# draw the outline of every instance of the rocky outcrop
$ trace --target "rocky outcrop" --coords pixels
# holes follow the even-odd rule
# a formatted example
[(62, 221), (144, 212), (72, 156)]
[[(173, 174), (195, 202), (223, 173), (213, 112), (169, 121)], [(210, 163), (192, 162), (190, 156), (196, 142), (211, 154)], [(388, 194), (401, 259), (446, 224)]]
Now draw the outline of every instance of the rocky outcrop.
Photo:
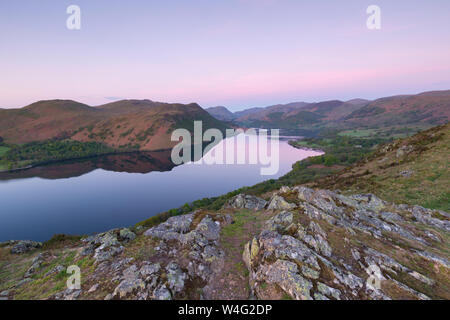
[(9, 241), (3, 244), (11, 246), (12, 245), (11, 253), (14, 254), (22, 254), (30, 251), (34, 249), (40, 248), (42, 247), (42, 243), (30, 240), (16, 241), (12, 240), (14, 241)]
[(230, 199), (225, 206), (225, 208), (241, 209), (262, 210), (266, 206), (267, 202), (263, 199), (255, 196), (243, 194), (240, 194)]
[[(84, 238), (80, 241), (64, 243), (56, 250), (46, 245), (46, 251), (38, 250), (40, 244), (27, 241), (11, 241), (1, 244), (0, 249), (15, 261), (21, 261), (20, 269), (11, 264), (8, 271), (18, 270), (15, 281), (2, 288), (0, 298), (12, 299), (16, 293), (34, 292), (42, 279), (52, 279), (63, 287), (55, 295), (53, 290), (43, 298), (68, 300), (85, 299), (126, 299), (149, 300), (233, 298), (247, 298), (276, 299), (287, 298), (307, 300), (390, 299), (449, 299), (450, 262), (447, 239), (450, 226), (450, 216), (447, 212), (432, 210), (417, 206), (391, 204), (372, 194), (345, 195), (327, 190), (315, 190), (303, 186), (282, 188), (273, 194), (268, 202), (260, 198), (242, 194), (230, 199), (220, 211), (199, 210), (185, 215), (175, 216), (160, 224), (148, 229), (116, 229)], [(64, 289), (65, 271), (70, 264), (83, 267), (81, 289)], [(31, 250), (38, 251), (20, 255)]]
[[(327, 190), (314, 190), (302, 186), (294, 188), (283, 188), (273, 196), (267, 207), (277, 212), (265, 225), (262, 232), (244, 246), (243, 260), (249, 271), (249, 284), (256, 296), (268, 298), (263, 288), (273, 284), (294, 299), (396, 299), (400, 298), (429, 299), (428, 294), (435, 292), (436, 278), (442, 276), (442, 271), (430, 270), (425, 275), (412, 261), (420, 261), (421, 257), (439, 264), (444, 267), (444, 277), (449, 275), (450, 271), (447, 259), (436, 253), (432, 245), (438, 241), (442, 234), (448, 231), (449, 215), (444, 212), (438, 212), (415, 206), (396, 205), (385, 202), (371, 194), (365, 194), (346, 196)], [(295, 202), (290, 205), (283, 196)]]
[(290, 203), (285, 200), (282, 196), (275, 194), (270, 200), (267, 209), (272, 210), (289, 210), (294, 208), (297, 206), (293, 203)]
[(81, 240), (88, 245), (83, 248), (81, 255), (89, 255), (94, 254), (94, 257), (97, 262), (102, 262), (108, 260), (121, 253), (124, 248), (120, 241), (124, 243), (131, 241), (135, 238), (135, 234), (126, 228), (121, 230), (116, 229), (103, 233), (98, 234)]
[(203, 288), (203, 296), (208, 298), (209, 290), (209, 284), (217, 273), (221, 270), (224, 262), (224, 252), (220, 249), (218, 241), (220, 236), (221, 225), (231, 222), (229, 217), (221, 215), (215, 216), (205, 215), (195, 227), (193, 221), (197, 214), (195, 213), (173, 217), (163, 223), (144, 232), (144, 235), (150, 237), (161, 240), (161, 242), (158, 248), (160, 252), (175, 259), (181, 251), (188, 257), (184, 261), (180, 261), (179, 264), (172, 262), (165, 267), (167, 277), (167, 281), (164, 287), (157, 287), (158, 295), (163, 298), (167, 298), (167, 289), (173, 297), (181, 293), (186, 282), (197, 280), (205, 284)]
[(26, 272), (24, 276), (24, 278), (28, 278), (32, 276), (41, 267), (44, 261), (44, 255), (43, 253), (39, 253), (34, 259), (33, 257), (32, 263), (30, 267)]

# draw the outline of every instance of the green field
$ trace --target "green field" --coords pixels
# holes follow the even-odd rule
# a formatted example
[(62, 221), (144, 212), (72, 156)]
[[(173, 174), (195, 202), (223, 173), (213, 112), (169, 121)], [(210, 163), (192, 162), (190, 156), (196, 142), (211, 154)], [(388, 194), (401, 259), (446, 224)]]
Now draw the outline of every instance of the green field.
[(405, 138), (414, 134), (418, 132), (430, 128), (426, 125), (424, 126), (417, 125), (419, 126), (399, 127), (382, 127), (376, 128), (358, 129), (348, 130), (342, 131), (338, 133), (339, 136), (355, 138), (392, 138), (394, 139)]
[(0, 146), (0, 157), (4, 155), (10, 148), (4, 146)]

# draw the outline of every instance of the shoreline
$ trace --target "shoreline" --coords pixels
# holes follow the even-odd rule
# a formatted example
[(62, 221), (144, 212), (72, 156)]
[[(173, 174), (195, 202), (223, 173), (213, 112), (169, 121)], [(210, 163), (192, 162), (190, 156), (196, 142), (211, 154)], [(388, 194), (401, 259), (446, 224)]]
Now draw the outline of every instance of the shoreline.
[(288, 143), (291, 146), (297, 149), (305, 150), (310, 151), (320, 152), (324, 154), (326, 152), (320, 149), (307, 147), (305, 146), (299, 146), (295, 144), (296, 140), (289, 140)]
[(168, 149), (145, 150), (125, 151), (111, 152), (81, 157), (69, 158), (57, 160), (53, 160), (31, 164), (27, 166), (8, 170), (0, 170), (0, 174), (5, 173), (10, 173), (27, 170), (33, 168), (54, 164), (62, 163), (70, 161), (84, 160), (98, 158), (103, 156), (120, 155), (132, 154), (150, 152), (162, 152), (171, 150), (171, 148), (167, 148)]
[[(168, 216), (163, 218), (166, 220), (159, 222), (162, 223), (173, 215), (167, 214), (170, 210), (176, 209), (175, 210), (181, 209), (180, 208), (173, 208), (166, 211), (160, 212), (146, 219), (137, 222), (129, 226), (118, 226), (112, 229), (95, 232), (91, 234), (74, 234), (66, 233), (56, 234), (45, 240), (39, 240), (27, 239), (15, 240), (7, 239), (9, 240), (0, 241), (0, 245), (12, 241), (34, 241), (39, 242), (43, 244), (52, 239), (56, 235), (63, 235), (71, 237), (78, 237), (82, 238), (104, 233), (113, 230), (125, 228), (132, 230), (136, 229), (143, 222), (150, 218), (167, 215)], [(0, 175), (2, 173), (12, 172), (31, 169), (36, 167), (43, 166), (50, 164), (61, 163), (68, 161), (81, 160), (96, 158), (104, 156), (113, 155), (132, 154), (148, 152), (164, 152), (172, 149), (147, 150), (127, 151), (102, 154), (78, 158), (74, 158), (54, 161), (32, 165), (24, 168), (19, 168), (8, 171), (0, 171)], [(294, 145), (290, 143), (297, 140), (288, 140), (287, 143), (290, 146), (296, 149), (326, 153), (322, 150), (315, 149)], [(188, 203), (191, 203), (200, 199), (195, 199)], [(224, 196), (226, 193), (223, 194), (216, 197)], [(233, 192), (241, 188), (236, 188), (238, 189), (229, 192)], [(310, 157), (306, 158), (298, 161), (304, 160)], [(289, 172), (293, 171), (291, 169)]]

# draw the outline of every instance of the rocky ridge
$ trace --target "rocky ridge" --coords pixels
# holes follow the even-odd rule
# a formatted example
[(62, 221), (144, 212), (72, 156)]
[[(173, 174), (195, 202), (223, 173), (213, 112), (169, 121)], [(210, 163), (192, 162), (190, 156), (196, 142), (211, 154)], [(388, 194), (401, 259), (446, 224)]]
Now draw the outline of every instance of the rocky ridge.
[[(1, 265), (8, 272), (15, 273), (5, 283), (0, 279), (0, 296), (4, 298), (85, 299), (217, 299), (217, 291), (222, 290), (220, 297), (236, 298), (243, 296), (229, 291), (243, 289), (237, 285), (219, 287), (229, 273), (241, 272), (235, 279), (245, 279), (248, 284), (245, 299), (341, 299), (450, 299), (448, 240), (450, 228), (450, 215), (443, 211), (430, 210), (419, 206), (391, 204), (372, 194), (358, 194), (346, 196), (334, 191), (298, 187), (284, 187), (264, 198), (242, 194), (233, 197), (218, 211), (199, 210), (185, 215), (175, 216), (152, 228), (116, 229), (81, 239), (61, 248), (49, 248), (38, 243), (13, 241), (2, 243), (0, 249), (10, 262)], [(64, 289), (68, 265), (78, 265), (82, 273), (81, 289)], [(245, 265), (244, 270), (231, 270), (233, 255)], [(239, 231), (243, 240), (230, 246), (229, 239), (236, 236)], [(242, 228), (249, 223), (255, 224), (253, 229)], [(42, 287), (49, 282), (48, 288)]]
[(419, 206), (397, 205), (388, 203), (371, 194), (365, 194), (346, 196), (327, 190), (315, 190), (300, 186), (293, 188), (284, 187), (273, 196), (267, 207), (278, 212), (266, 224), (262, 232), (245, 245), (243, 258), (249, 270), (249, 283), (255, 295), (260, 298), (267, 298), (265, 286), (270, 285), (280, 288), (293, 299), (416, 299), (449, 298), (449, 260), (444, 251), (438, 253), (436, 249), (442, 245), (448, 248), (446, 241), (450, 227), (450, 215), (446, 212), (429, 210)]

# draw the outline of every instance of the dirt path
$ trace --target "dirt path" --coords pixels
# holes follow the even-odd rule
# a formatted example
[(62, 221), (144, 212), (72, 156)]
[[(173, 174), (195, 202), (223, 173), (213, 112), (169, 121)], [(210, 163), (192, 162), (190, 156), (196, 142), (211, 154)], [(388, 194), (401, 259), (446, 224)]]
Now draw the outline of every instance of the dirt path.
[(259, 233), (265, 221), (269, 218), (269, 214), (248, 210), (240, 210), (233, 213), (234, 223), (224, 227), (221, 232), (221, 246), (225, 253), (225, 263), (221, 271), (212, 282), (214, 286), (212, 289), (212, 298), (229, 300), (240, 299), (248, 299), (250, 295), (248, 271), (242, 259), (243, 248), (246, 243), (251, 240), (253, 236)]

